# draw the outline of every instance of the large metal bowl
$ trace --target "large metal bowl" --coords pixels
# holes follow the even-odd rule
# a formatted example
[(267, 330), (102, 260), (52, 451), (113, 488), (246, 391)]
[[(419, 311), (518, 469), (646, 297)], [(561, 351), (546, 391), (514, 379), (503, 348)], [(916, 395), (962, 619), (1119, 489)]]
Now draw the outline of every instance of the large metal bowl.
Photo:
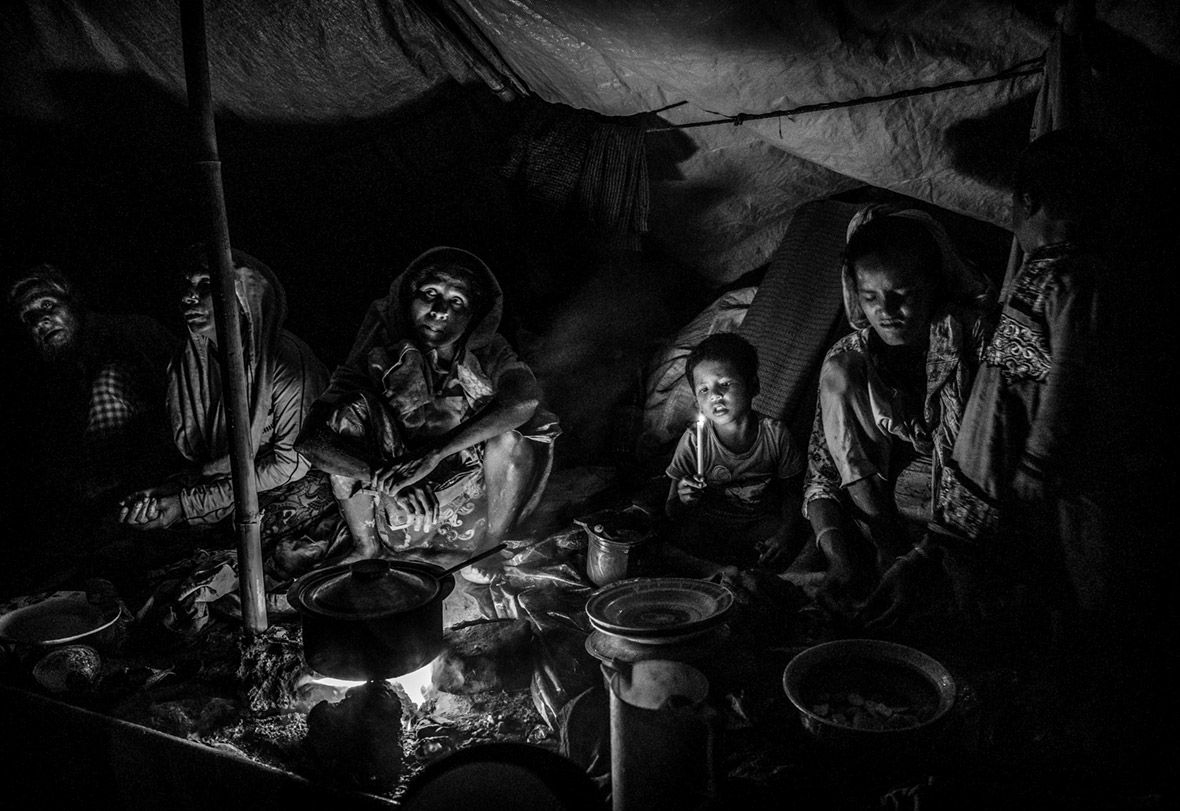
[(116, 623), (120, 616), (120, 609), (106, 610), (90, 602), (85, 591), (62, 591), (29, 599), (26, 604), (0, 615), (0, 643), (45, 647), (96, 639), (98, 634)]
[[(797, 710), (803, 727), (817, 740), (840, 747), (870, 747), (931, 739), (954, 704), (956, 693), (955, 680), (947, 669), (935, 659), (911, 647), (881, 640), (851, 639), (818, 644), (796, 655), (784, 669), (783, 684), (787, 696)], [(853, 709), (851, 713), (840, 712), (841, 706)], [(866, 705), (850, 706), (858, 698)]]

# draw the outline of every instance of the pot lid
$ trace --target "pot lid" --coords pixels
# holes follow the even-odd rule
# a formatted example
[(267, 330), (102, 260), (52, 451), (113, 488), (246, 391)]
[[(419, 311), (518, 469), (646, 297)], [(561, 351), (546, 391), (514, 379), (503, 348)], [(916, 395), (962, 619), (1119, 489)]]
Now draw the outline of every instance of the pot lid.
[(348, 565), (315, 573), (322, 576), (305, 583), (296, 596), (296, 606), (321, 615), (350, 619), (374, 618), (392, 615), (414, 609), (430, 601), (439, 591), (438, 579), (425, 574), (398, 568), (383, 560), (362, 560)]

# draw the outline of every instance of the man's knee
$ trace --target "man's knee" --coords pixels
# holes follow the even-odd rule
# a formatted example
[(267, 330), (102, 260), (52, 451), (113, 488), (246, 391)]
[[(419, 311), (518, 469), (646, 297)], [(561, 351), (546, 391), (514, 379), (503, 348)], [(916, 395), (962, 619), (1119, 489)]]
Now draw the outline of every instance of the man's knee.
[(485, 458), (496, 460), (504, 464), (519, 464), (533, 456), (530, 446), (534, 444), (526, 440), (517, 431), (507, 431), (488, 440), (485, 446)]
[(350, 477), (337, 474), (329, 474), (330, 483), (333, 496), (338, 499), (346, 499), (352, 496), (356, 487), (357, 479)]

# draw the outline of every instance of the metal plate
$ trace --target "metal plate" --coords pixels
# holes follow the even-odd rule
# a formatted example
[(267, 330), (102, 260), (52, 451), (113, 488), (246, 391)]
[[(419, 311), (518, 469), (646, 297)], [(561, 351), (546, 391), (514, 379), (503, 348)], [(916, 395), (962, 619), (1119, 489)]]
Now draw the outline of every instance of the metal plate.
[(687, 578), (635, 578), (616, 582), (594, 592), (587, 601), (586, 612), (592, 626), (607, 633), (633, 640), (649, 641), (661, 637), (680, 637), (718, 625), (733, 607), (734, 596), (727, 587), (712, 582)]
[(688, 639), (678, 638), (667, 644), (654, 645), (641, 643), (604, 633), (596, 630), (588, 635), (585, 644), (586, 651), (602, 662), (609, 664), (615, 662), (630, 663), (658, 659), (687, 662), (696, 661), (715, 652), (730, 636), (729, 626), (724, 623), (691, 635)]
[(0, 616), (0, 640), (10, 643), (32, 645), (58, 645), (82, 639), (105, 629), (118, 621), (120, 611), (106, 614), (98, 607), (90, 603), (85, 592), (78, 591), (54, 593), (22, 607), (16, 608)]

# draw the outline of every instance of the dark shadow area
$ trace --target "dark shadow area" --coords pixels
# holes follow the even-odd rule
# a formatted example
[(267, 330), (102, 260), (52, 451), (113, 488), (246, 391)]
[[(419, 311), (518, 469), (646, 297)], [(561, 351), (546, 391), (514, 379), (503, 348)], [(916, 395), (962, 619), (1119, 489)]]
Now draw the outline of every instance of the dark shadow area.
[(958, 121), (947, 128), (943, 136), (950, 151), (952, 167), (970, 177), (995, 188), (1010, 188), (1012, 159), (1028, 141), (1029, 126), (1035, 106), (1037, 94), (1033, 93), (1007, 103), (984, 117)]
[[(1111, 703), (1126, 707), (1159, 701), (1176, 677), (1174, 658), (1164, 653), (1159, 640), (1169, 635), (1178, 620), (1170, 581), (1178, 563), (1175, 544), (1163, 539), (1174, 534), (1172, 508), (1177, 482), (1175, 473), (1176, 429), (1170, 393), (1177, 389), (1177, 350), (1173, 306), (1180, 296), (1170, 236), (1180, 213), (1180, 164), (1176, 158), (1173, 101), (1180, 91), (1180, 69), (1101, 23), (1089, 30), (1085, 50), (1092, 68), (1085, 82), (1077, 124), (1105, 138), (1119, 153), (1122, 176), (1121, 190), (1109, 201), (1109, 219), (1103, 233), (1097, 235), (1111, 273), (1097, 281), (1102, 320), (1101, 369), (1111, 372), (1117, 417), (1106, 428), (1119, 451), (1119, 492), (1113, 493), (1115, 538), (1126, 574), (1121, 611), (1108, 630), (1109, 641), (1122, 640), (1121, 650), (1110, 654), (1127, 696), (1110, 696)], [(1029, 105), (1027, 113), (1007, 108), (983, 120), (965, 122), (947, 131), (959, 169), (989, 182), (1009, 181), (998, 169), (1010, 164), (1024, 142), (1032, 97), (1015, 106)], [(1164, 740), (1176, 717), (1175, 701), (1169, 699), (1129, 724), (1141, 724), (1145, 739)], [(1087, 461), (1095, 465), (1114, 465), (1115, 460), (1098, 457)], [(1174, 752), (1173, 745), (1161, 743), (1161, 752)]]

